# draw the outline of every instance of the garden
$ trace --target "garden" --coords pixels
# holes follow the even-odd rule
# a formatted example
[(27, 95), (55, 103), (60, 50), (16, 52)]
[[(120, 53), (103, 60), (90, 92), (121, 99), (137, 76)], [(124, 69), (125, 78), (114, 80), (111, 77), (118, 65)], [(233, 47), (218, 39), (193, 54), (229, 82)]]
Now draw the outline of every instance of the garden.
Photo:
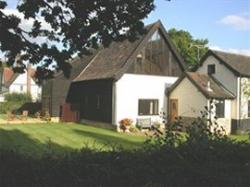
[(163, 135), (155, 135), (150, 137), (140, 136), (136, 136), (126, 132), (116, 133), (118, 132), (88, 126), (70, 123), (64, 124), (65, 123), (54, 124), (54, 123), (14, 125), (0, 125), (0, 185), (3, 186), (250, 186), (250, 140), (248, 135), (235, 136), (231, 137), (222, 135), (220, 129), (215, 130), (213, 134), (202, 119), (197, 119), (194, 125), (187, 129), (186, 133), (179, 132), (179, 123), (174, 123), (168, 126)]

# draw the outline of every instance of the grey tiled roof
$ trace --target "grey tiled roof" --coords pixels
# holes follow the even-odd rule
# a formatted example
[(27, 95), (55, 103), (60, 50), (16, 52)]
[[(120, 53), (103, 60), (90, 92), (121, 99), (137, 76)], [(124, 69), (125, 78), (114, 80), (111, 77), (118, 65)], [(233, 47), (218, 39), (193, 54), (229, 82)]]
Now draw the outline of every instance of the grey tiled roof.
[(250, 77), (250, 56), (248, 56), (237, 54), (225, 52), (213, 50), (210, 50), (207, 55), (204, 56), (212, 55), (211, 54), (215, 56), (220, 62), (224, 64), (232, 71), (237, 75), (243, 76)]

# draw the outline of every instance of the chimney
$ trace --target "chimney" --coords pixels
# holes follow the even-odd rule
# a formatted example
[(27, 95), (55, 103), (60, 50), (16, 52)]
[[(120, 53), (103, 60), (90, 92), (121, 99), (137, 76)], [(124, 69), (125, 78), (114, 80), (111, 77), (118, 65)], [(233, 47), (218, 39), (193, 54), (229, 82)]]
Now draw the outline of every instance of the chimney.
[(27, 94), (31, 94), (31, 72), (32, 74), (31, 70), (31, 66), (29, 63), (27, 66), (27, 71), (26, 69), (27, 73)]

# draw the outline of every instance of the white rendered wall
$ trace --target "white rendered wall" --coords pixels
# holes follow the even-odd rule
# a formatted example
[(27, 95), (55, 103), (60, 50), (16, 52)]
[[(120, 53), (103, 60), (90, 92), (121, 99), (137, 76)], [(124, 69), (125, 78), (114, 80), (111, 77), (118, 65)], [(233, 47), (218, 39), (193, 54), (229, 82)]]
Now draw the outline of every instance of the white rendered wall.
[(184, 78), (179, 84), (172, 92), (169, 97), (171, 97), (168, 99), (177, 99), (178, 101), (178, 114), (179, 116), (188, 117), (200, 117), (201, 115), (201, 113), (200, 112), (205, 110), (205, 108), (207, 105), (207, 98), (188, 80), (188, 78)]
[[(9, 89), (9, 93), (27, 93), (27, 74), (26, 72), (24, 73), (19, 75), (14, 82), (10, 85)], [(39, 100), (41, 95), (41, 87), (39, 87), (31, 78), (31, 92), (32, 100), (35, 101)]]
[[(205, 111), (205, 107), (209, 105), (209, 100), (192, 84), (188, 78), (184, 78), (180, 84), (174, 89), (170, 95), (170, 99), (177, 99), (178, 101), (178, 115), (184, 117), (194, 118), (201, 117), (201, 111)], [(220, 118), (216, 121), (220, 127), (221, 125), (225, 130), (227, 134), (230, 134), (231, 130), (231, 110), (232, 104), (231, 100), (225, 100), (225, 116), (224, 118)], [(216, 109), (213, 102), (213, 107), (211, 117), (214, 123), (215, 111)]]
[(0, 103), (3, 102), (4, 102), (4, 96), (2, 95), (0, 95)]
[[(214, 104), (213, 106), (214, 110), (213, 111), (212, 117), (212, 121), (216, 122), (220, 127), (223, 127), (224, 131), (225, 129), (226, 134), (230, 134), (231, 132), (231, 127), (232, 117), (231, 113), (232, 107), (232, 101), (230, 100), (225, 100), (225, 114), (224, 118), (219, 118), (215, 120), (216, 108)], [(215, 100), (214, 102), (216, 102)]]
[(215, 67), (216, 71), (215, 74), (212, 75), (225, 86), (225, 87), (236, 95), (237, 93), (237, 78), (224, 64), (220, 63), (217, 59), (212, 56), (211, 56), (207, 58), (207, 59), (200, 68), (198, 68), (197, 72), (202, 73), (208, 74), (207, 73), (207, 69), (208, 65), (210, 65), (215, 64), (216, 68)]
[[(218, 81), (222, 83), (222, 85), (230, 91), (236, 96), (237, 96), (237, 76), (234, 75), (232, 71), (231, 71), (223, 64), (218, 61), (215, 57), (211, 56), (206, 59), (206, 60), (200, 68), (198, 68), (197, 72), (207, 74), (207, 69), (208, 65), (210, 65), (215, 64), (216, 68), (216, 73), (212, 75), (218, 80)], [(237, 117), (237, 99), (236, 99), (232, 101), (232, 107), (231, 114), (232, 118), (236, 119)]]
[(248, 115), (248, 101), (250, 100), (250, 96), (249, 96), (245, 94), (244, 93), (243, 88), (244, 90), (243, 86), (244, 88), (243, 84), (246, 84), (247, 86), (250, 85), (250, 78), (242, 78), (241, 81), (241, 106), (240, 111), (241, 109), (241, 119), (245, 119), (249, 118)]
[(117, 81), (115, 86), (116, 90), (116, 107), (115, 105), (116, 110), (113, 117), (116, 125), (119, 124), (119, 121), (125, 118), (131, 118), (135, 123), (137, 118), (151, 118), (152, 122), (156, 121), (161, 122), (162, 120), (160, 116), (138, 116), (138, 103), (139, 99), (159, 99), (159, 112), (166, 112), (167, 108), (166, 102), (165, 89), (173, 84), (177, 79), (177, 77), (154, 76), (146, 75), (125, 74), (121, 79)]

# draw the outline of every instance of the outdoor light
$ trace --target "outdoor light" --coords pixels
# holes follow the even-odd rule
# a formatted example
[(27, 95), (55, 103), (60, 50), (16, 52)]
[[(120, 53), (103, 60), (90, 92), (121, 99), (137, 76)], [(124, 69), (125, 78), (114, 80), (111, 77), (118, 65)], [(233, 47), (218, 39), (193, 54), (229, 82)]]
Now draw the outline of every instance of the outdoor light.
[(137, 62), (142, 62), (142, 59), (143, 57), (141, 53), (140, 52), (137, 56)]

